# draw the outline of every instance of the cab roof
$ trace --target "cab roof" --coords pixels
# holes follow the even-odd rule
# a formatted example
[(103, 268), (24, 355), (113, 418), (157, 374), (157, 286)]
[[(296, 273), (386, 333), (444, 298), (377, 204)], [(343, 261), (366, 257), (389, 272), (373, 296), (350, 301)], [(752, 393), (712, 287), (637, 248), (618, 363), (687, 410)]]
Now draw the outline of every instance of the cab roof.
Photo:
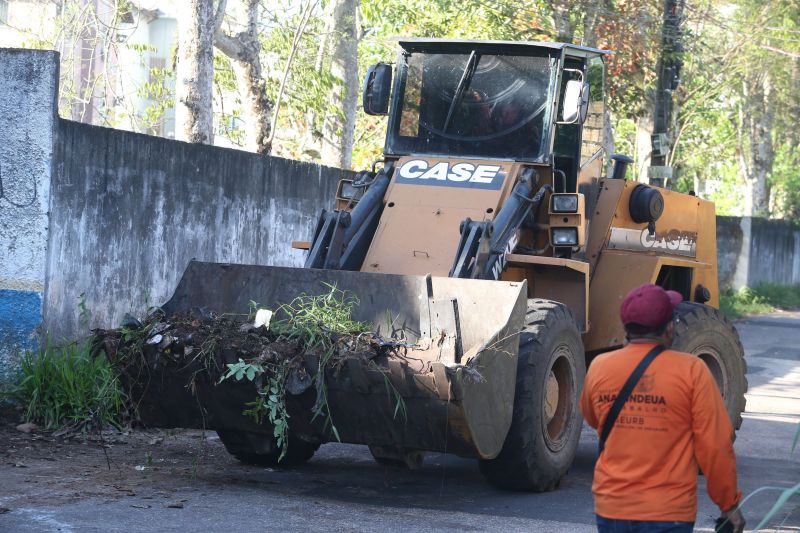
[(468, 51), (477, 47), (509, 52), (514, 51), (521, 52), (526, 49), (544, 49), (564, 51), (565, 54), (582, 57), (590, 57), (611, 54), (611, 51), (566, 43), (535, 41), (504, 41), (482, 40), (451, 39), (433, 38), (399, 38), (398, 42), (402, 48), (408, 51), (432, 50), (438, 48), (451, 51)]

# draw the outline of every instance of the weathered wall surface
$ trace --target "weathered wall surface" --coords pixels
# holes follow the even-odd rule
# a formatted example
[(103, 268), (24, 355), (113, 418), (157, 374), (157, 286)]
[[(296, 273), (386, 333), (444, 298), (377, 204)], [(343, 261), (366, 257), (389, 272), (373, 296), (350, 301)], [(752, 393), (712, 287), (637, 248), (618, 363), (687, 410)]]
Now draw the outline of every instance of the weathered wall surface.
[[(737, 272), (737, 265), (740, 260), (744, 243), (745, 233), (741, 225), (742, 219), (739, 217), (724, 217), (718, 216), (716, 225), (717, 245), (718, 265), (719, 287), (734, 286), (734, 278)], [(742, 279), (736, 279), (737, 284), (741, 283)], [(749, 241), (747, 245), (749, 248)]]
[(737, 289), (746, 286), (753, 286), (764, 282), (789, 285), (800, 283), (800, 227), (789, 222), (746, 217), (717, 217), (717, 232), (720, 286), (730, 286)]
[(767, 282), (781, 284), (800, 284), (800, 227), (786, 221), (775, 221), (753, 218), (751, 222), (750, 259), (747, 285), (752, 286), (762, 282)]
[(291, 249), (291, 240), (309, 240), (321, 208), (331, 208), (336, 185), (344, 170), (208, 146), (196, 145), (61, 120), (57, 156), (60, 165), (52, 183), (52, 205), (48, 260), (49, 270), (45, 322), (49, 332), (57, 338), (74, 336), (86, 330), (79, 323), (78, 303), (81, 293), (92, 315), (91, 327), (115, 327), (126, 312), (142, 312), (150, 305), (161, 305), (169, 298), (190, 259), (219, 262), (287, 266), (302, 266), (305, 252)]
[[(57, 339), (85, 334), (87, 328), (78, 320), (81, 295), (91, 313), (90, 327), (115, 327), (127, 311), (138, 313), (168, 300), (189, 260), (289, 266), (301, 266), (305, 253), (290, 248), (292, 239), (309, 239), (320, 209), (331, 206), (336, 183), (345, 171), (231, 150), (188, 144), (56, 119), (57, 55), (51, 52), (0, 49), (0, 383), (14, 373), (20, 351), (37, 348), (39, 332), (45, 329)], [(746, 218), (718, 217), (717, 229), (721, 285), (744, 286), (766, 281), (776, 283), (800, 283), (800, 229), (788, 223)]]
[(38, 344), (46, 276), (45, 261), (48, 226), (48, 216), (56, 118), (56, 102), (58, 71), (58, 58), (55, 52), (8, 49), (0, 49), (0, 382), (7, 379), (17, 370), (19, 354), (25, 350), (35, 350)]

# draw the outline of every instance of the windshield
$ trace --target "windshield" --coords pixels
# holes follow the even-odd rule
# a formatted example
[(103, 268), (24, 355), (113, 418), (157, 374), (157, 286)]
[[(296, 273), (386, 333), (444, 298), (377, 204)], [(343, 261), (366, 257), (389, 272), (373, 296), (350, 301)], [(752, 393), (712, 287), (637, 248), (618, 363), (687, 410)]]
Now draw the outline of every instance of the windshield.
[(549, 96), (556, 64), (548, 57), (492, 55), (473, 52), (469, 54), (443, 54), (409, 53), (400, 68), (401, 105), (396, 107), (387, 140), (387, 154), (423, 154), (542, 161), (548, 145), (551, 106)]

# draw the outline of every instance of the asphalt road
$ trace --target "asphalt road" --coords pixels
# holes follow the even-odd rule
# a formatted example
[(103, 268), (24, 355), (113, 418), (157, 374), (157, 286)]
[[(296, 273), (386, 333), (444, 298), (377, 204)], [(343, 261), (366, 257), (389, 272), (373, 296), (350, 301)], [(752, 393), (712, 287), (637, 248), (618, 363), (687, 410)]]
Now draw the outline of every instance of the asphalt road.
[[(364, 446), (326, 444), (305, 467), (290, 471), (241, 466), (228, 457), (195, 475), (176, 475), (170, 482), (169, 501), (179, 501), (180, 506), (151, 505), (154, 496), (141, 489), (125, 498), (96, 496), (62, 499), (53, 505), (40, 496), (51, 480), (43, 479), (37, 498), (27, 499), (26, 493), (4, 494), (0, 486), (0, 505), (13, 509), (0, 516), (0, 531), (26, 532), (31, 531), (236, 531), (523, 531), (568, 532), (595, 531), (590, 487), (596, 451), (596, 435), (585, 427), (574, 466), (557, 491), (544, 494), (507, 493), (491, 489), (483, 480), (474, 461), (441, 455), (429, 455), (421, 471), (387, 469), (375, 464)], [(800, 482), (800, 451), (789, 453), (800, 418), (800, 314), (783, 314), (748, 319), (737, 324), (747, 353), (749, 389), (745, 419), (735, 444), (741, 488), (747, 495), (762, 486), (788, 487)], [(770, 521), (769, 530), (800, 531), (800, 497), (795, 497)], [(775, 491), (755, 495), (743, 508), (751, 528), (766, 514), (779, 493)], [(708, 497), (701, 479), (696, 531), (711, 531), (718, 511)], [(145, 477), (140, 486), (158, 491), (156, 481), (149, 487)], [(212, 434), (206, 438), (219, 450)]]

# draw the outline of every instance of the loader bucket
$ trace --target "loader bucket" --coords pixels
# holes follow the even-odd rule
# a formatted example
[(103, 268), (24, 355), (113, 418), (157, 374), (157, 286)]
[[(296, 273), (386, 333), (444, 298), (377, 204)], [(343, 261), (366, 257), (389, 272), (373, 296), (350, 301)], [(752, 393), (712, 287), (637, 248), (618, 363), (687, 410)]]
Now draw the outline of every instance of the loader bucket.
[[(162, 308), (168, 317), (200, 307), (219, 313), (247, 313), (250, 300), (272, 310), (302, 294), (313, 295), (328, 293), (331, 284), (359, 299), (352, 318), (371, 324), (375, 331), (388, 340), (402, 332), (410, 347), (400, 353), (369, 361), (347, 360), (334, 372), (326, 373), (327, 394), (331, 417), (343, 442), (454, 453), (465, 457), (494, 458), (500, 451), (512, 419), (519, 335), (524, 320), (527, 289), (523, 283), (276, 267), (190, 262), (171, 299)], [(239, 429), (271, 435), (271, 428), (258, 425), (241, 415), (243, 402), (253, 400), (252, 384), (226, 382), (200, 391), (203, 425), (221, 431)], [(151, 388), (155, 402), (161, 394), (172, 403), (149, 410), (158, 424), (170, 426), (181, 422), (197, 424), (202, 416), (189, 414), (177, 407), (188, 403), (174, 400), (176, 385), (187, 395), (185, 376), (176, 376), (173, 385), (166, 376)], [(291, 430), (307, 440), (332, 441), (331, 433), (308, 421), (313, 400), (306, 395), (287, 399)], [(396, 395), (401, 396), (404, 409), (399, 413)]]

